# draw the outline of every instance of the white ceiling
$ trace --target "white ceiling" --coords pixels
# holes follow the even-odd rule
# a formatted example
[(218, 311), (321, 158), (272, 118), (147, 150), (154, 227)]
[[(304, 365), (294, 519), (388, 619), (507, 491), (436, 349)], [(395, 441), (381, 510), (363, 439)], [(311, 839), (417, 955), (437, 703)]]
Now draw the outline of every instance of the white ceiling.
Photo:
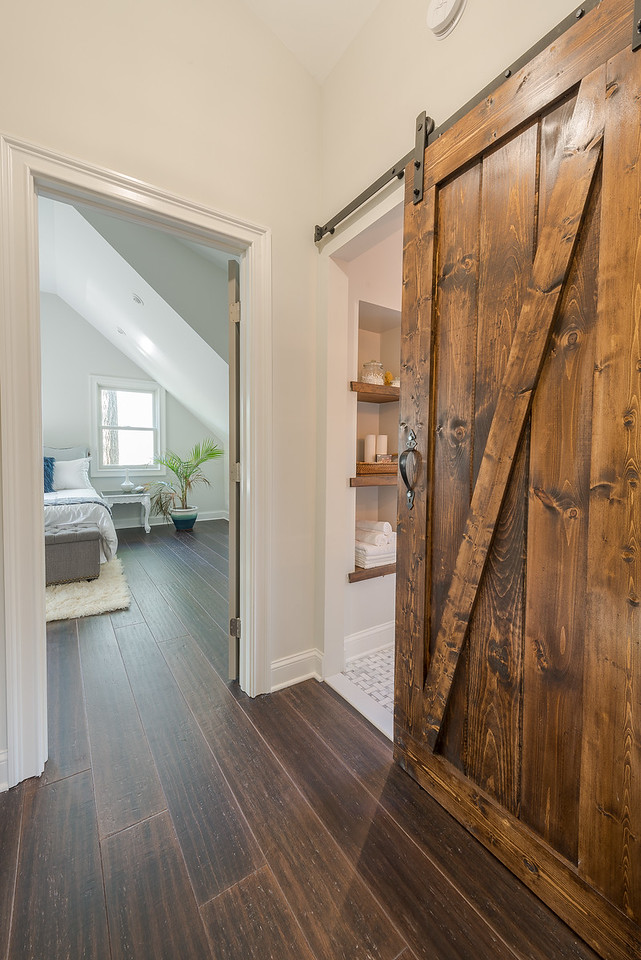
[(229, 432), (228, 417), (228, 365), (156, 292), (70, 204), (39, 197), (39, 254), (41, 291), (57, 295), (124, 354), (177, 399), (227, 446)]
[(380, 0), (244, 0), (247, 5), (280, 39), (318, 81), (322, 83), (375, 9)]

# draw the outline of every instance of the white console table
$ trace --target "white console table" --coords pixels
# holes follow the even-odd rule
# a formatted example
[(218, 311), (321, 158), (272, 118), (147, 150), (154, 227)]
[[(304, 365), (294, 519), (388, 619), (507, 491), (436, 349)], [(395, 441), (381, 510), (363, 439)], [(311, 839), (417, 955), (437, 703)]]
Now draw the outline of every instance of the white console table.
[(141, 523), (144, 527), (146, 533), (150, 532), (149, 516), (150, 512), (150, 494), (147, 492), (139, 492), (125, 493), (122, 491), (104, 491), (101, 495), (106, 502), (112, 507), (120, 504), (141, 503)]

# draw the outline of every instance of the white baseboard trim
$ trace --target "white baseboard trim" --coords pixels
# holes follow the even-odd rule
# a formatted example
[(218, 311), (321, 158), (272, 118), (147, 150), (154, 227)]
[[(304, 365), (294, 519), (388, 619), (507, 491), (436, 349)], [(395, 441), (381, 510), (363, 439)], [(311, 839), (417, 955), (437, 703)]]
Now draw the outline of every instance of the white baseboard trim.
[(4, 792), (8, 790), (9, 786), (8, 781), (8, 750), (0, 750), (0, 792)]
[(316, 648), (311, 648), (300, 653), (274, 661), (271, 665), (271, 688), (272, 692), (305, 680), (313, 678), (320, 681), (322, 677), (323, 655), (321, 651)]
[(345, 660), (346, 664), (351, 660), (392, 645), (395, 639), (395, 621), (390, 621), (347, 636), (344, 641)]
[[(198, 520), (224, 520), (229, 522), (229, 515), (228, 511), (222, 510), (216, 511), (203, 511), (198, 514)], [(114, 521), (114, 526), (116, 530), (123, 529), (130, 529), (136, 526), (142, 526), (138, 521), (134, 523), (130, 520), (120, 520), (119, 522), (117, 518)], [(167, 521), (161, 516), (154, 516), (149, 519), (150, 526), (162, 525)]]
[(362, 690), (353, 683), (343, 674), (337, 674), (324, 680), (325, 682), (350, 704), (389, 739), (393, 741), (393, 715), (377, 703)]

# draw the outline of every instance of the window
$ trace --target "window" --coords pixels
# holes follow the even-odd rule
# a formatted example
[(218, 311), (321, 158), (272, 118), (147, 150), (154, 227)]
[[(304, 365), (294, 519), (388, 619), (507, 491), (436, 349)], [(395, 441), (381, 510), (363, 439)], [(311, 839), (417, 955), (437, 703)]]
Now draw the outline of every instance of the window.
[(102, 377), (92, 377), (93, 434), (92, 439), (92, 449), (95, 453), (91, 474), (101, 476), (121, 474), (126, 467), (138, 473), (159, 473), (164, 472), (153, 460), (164, 450), (164, 389), (152, 381), (127, 380)]

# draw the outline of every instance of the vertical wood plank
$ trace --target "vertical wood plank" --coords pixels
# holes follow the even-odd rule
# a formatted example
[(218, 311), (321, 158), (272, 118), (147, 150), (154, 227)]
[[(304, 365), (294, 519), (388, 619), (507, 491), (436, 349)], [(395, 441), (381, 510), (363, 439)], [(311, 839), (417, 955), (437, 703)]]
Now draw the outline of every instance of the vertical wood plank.
[(0, 794), (0, 959), (5, 960), (9, 942), (16, 880), (22, 818), (24, 784), (20, 784)]
[(47, 625), (48, 732), (49, 744), (49, 753), (42, 779), (42, 783), (49, 783), (90, 768), (90, 756), (80, 662), (76, 620), (54, 621)]
[(202, 907), (201, 912), (216, 960), (262, 960), (268, 956), (282, 960), (315, 960), (307, 942), (269, 868), (264, 867)]
[(132, 625), (117, 630), (116, 635), (150, 746), (198, 903), (202, 904), (262, 866), (264, 859), (221, 771), (179, 690), (168, 666), (146, 625)]
[[(532, 407), (526, 605), (523, 695), (523, 749), (521, 819), (575, 864), (578, 856), (578, 810), (581, 754), (581, 724), (583, 697), (583, 650), (584, 646), (591, 421), (585, 412), (591, 408), (597, 299), (598, 237), (600, 214), (600, 186), (597, 182), (565, 289), (559, 317)], [(569, 101), (544, 118), (541, 125), (540, 210), (544, 212), (560, 159), (564, 130), (572, 115), (573, 104)]]
[(52, 784), (40, 786), (38, 781), (30, 781), (25, 790), (22, 834), (9, 960), (24, 960), (28, 958), (103, 960), (110, 955), (95, 807), (90, 772), (83, 772)]
[(425, 686), (425, 742), (433, 752), (439, 736), (454, 676), (487, 562), (494, 534), (530, 411), (532, 397), (538, 383), (548, 342), (576, 245), (601, 152), (604, 118), (605, 69), (601, 68), (585, 78), (581, 86), (562, 162), (549, 202), (538, 248), (514, 336), (472, 499), (471, 505)]
[(418, 730), (422, 715), (423, 687), (427, 665), (426, 635), (430, 621), (426, 620), (431, 588), (429, 564), (426, 551), (431, 472), (430, 418), (431, 414), (433, 338), (433, 303), (435, 244), (436, 188), (427, 191), (421, 204), (412, 204), (413, 165), (406, 170), (401, 340), (399, 453), (405, 449), (409, 431), (413, 429), (417, 438), (418, 459), (414, 482), (415, 500), (413, 510), (408, 510), (405, 487), (399, 479), (398, 499), (396, 603), (395, 714), (395, 737), (402, 738), (402, 732)]
[(179, 957), (191, 960), (209, 960), (212, 956), (180, 850), (168, 812), (147, 820), (104, 840), (102, 844), (105, 878), (105, 890), (111, 935), (113, 960), (175, 960)]
[[(394, 819), (387, 814), (306, 722), (300, 722), (287, 697), (278, 692), (269, 699), (243, 699), (243, 707), (274, 751), (294, 782), (333, 836), (337, 838), (346, 857), (352, 863), (409, 945), (422, 960), (476, 960), (480, 957), (492, 956), (493, 960), (513, 960), (513, 953), (488, 922), (484, 911), (473, 908), (437, 863), (427, 857)], [(282, 736), (282, 729), (290, 731), (287, 737)]]
[(285, 896), (317, 960), (394, 960), (406, 945), (358, 872), (346, 859), (337, 840), (331, 836), (286, 773), (283, 767), (193, 641), (187, 639), (163, 643), (163, 651), (175, 677), (256, 836), (266, 860)]
[[(528, 463), (526, 434), (515, 463), (480, 586), (468, 637), (468, 776), (515, 813), (519, 803), (522, 642), (523, 638), (523, 599), (525, 515)], [(484, 159), (481, 222), (481, 275), (480, 280), (473, 474), (476, 483), (534, 258), (538, 131), (535, 124)]]
[(594, 384), (588, 559), (589, 565), (584, 687), (584, 741), (581, 776), (581, 802), (579, 862), (581, 873), (637, 923), (641, 918), (641, 513), (640, 483), (641, 459), (641, 58), (627, 48), (608, 64), (605, 144), (604, 153), (598, 312)]
[(101, 837), (115, 832), (166, 809), (166, 801), (141, 723), (109, 617), (89, 617), (78, 621), (81, 662), (86, 699), (86, 705), (99, 827)]
[[(439, 193), (435, 354), (436, 358), (433, 474), (432, 490), (431, 559), (432, 585), (430, 620), (430, 654), (434, 644), (457, 557), (458, 543), (463, 532), (471, 498), (471, 473), (476, 357), (477, 297), (479, 270), (479, 233), (481, 164), (477, 164), (444, 186)], [(467, 690), (467, 674), (464, 655), (461, 660), (446, 713), (439, 751), (460, 769), (464, 769)]]

